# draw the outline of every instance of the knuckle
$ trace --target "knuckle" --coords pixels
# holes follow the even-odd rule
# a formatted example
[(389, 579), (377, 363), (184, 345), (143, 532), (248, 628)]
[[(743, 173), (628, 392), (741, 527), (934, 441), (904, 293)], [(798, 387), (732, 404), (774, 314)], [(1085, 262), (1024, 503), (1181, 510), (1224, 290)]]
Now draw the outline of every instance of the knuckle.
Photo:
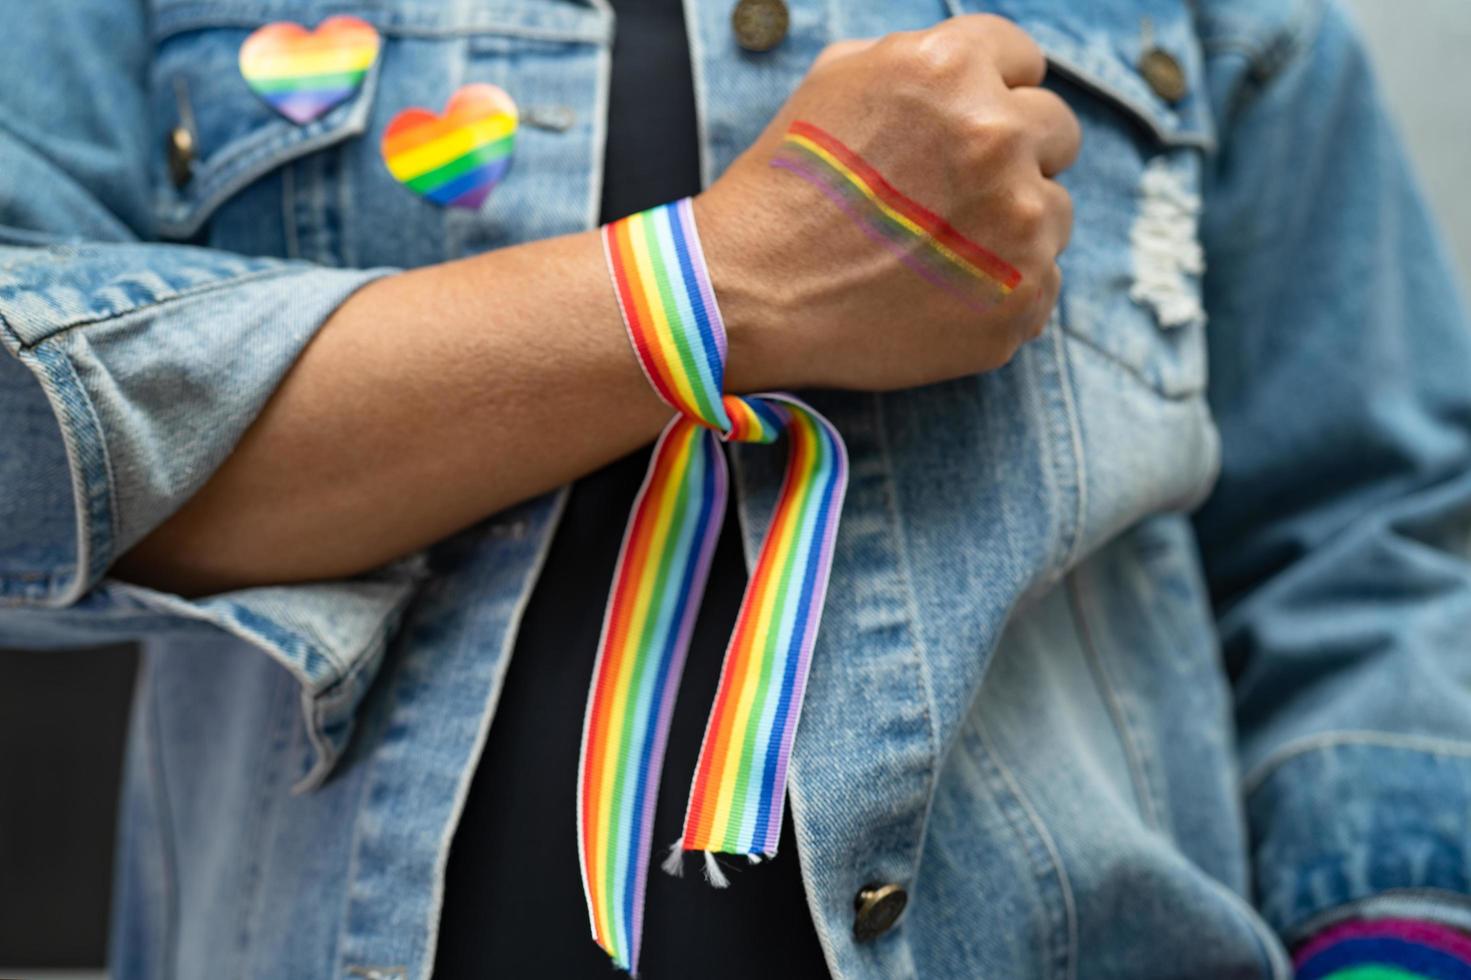
[(901, 68), (915, 76), (927, 79), (944, 79), (952, 77), (963, 67), (966, 57), (965, 49), (948, 33), (936, 30), (927, 30), (900, 38), (896, 43), (894, 53), (899, 58)]
[(1016, 191), (1011, 198), (1009, 210), (1012, 224), (1018, 233), (1030, 239), (1045, 227), (1049, 210), (1047, 203), (1041, 194), (1028, 190)]
[(1026, 142), (1025, 126), (1019, 117), (1009, 114), (1002, 113), (969, 118), (964, 126), (967, 146), (971, 148), (976, 161), (984, 164), (1010, 157), (1020, 152)]
[(955, 134), (959, 139), (959, 157), (966, 165), (985, 171), (1001, 168), (1026, 148), (1021, 126), (1008, 115), (973, 115), (961, 120), (955, 128)]

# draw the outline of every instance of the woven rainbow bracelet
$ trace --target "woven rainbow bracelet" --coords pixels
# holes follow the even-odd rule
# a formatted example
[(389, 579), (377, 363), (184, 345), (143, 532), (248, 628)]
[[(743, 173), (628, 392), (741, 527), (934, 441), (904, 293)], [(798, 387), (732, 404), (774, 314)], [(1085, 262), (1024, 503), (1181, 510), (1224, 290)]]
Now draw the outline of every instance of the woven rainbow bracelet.
[(578, 780), (579, 855), (593, 938), (623, 970), (636, 971), (656, 796), (674, 698), (726, 503), (728, 480), (722, 441), (773, 443), (784, 431), (789, 441), (787, 472), (730, 640), (691, 789), (683, 832), (665, 867), (677, 873), (681, 851), (703, 851), (711, 883), (724, 883), (713, 853), (746, 855), (753, 861), (775, 856), (782, 818), (787, 767), (824, 599), (847, 477), (846, 448), (833, 425), (790, 394), (771, 393), (742, 397), (723, 394), (726, 337), (687, 198), (616, 221), (602, 229), (606, 257), (629, 338), (651, 385), (677, 413), (660, 435), (625, 532), (607, 605), (585, 717)]

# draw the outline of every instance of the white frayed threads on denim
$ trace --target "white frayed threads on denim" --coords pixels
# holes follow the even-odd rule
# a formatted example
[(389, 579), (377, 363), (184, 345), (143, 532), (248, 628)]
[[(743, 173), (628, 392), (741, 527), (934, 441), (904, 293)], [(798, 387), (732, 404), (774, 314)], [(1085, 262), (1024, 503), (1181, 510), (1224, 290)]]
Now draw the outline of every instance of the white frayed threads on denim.
[(1197, 286), (1186, 277), (1200, 277), (1205, 267), (1204, 253), (1198, 238), (1198, 220), (1201, 208), (1200, 198), (1188, 189), (1182, 176), (1170, 168), (1163, 158), (1156, 158), (1146, 168), (1140, 182), (1140, 209), (1130, 233), (1134, 280), (1129, 297), (1137, 303), (1152, 307), (1162, 327), (1179, 327), (1205, 318)]

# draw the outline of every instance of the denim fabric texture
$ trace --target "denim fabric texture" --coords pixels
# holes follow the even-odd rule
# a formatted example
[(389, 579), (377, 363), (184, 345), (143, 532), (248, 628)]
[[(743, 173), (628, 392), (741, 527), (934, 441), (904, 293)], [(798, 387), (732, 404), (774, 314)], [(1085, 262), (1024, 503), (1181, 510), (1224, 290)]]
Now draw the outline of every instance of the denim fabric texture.
[[(1049, 82), (1082, 119), (1085, 150), (1063, 179), (1077, 207), (1061, 302), (1045, 334), (992, 374), (892, 394), (810, 393), (847, 440), (853, 473), (790, 777), (799, 861), (828, 965), (840, 979), (1286, 977), (1294, 938), (1368, 903), (1403, 902), (1466, 921), (1471, 862), (1471, 331), (1441, 244), (1386, 116), (1355, 30), (1332, 0), (792, 0), (789, 35), (766, 55), (738, 48), (725, 0), (686, 0), (706, 181), (752, 141), (825, 44), (988, 10), (1016, 19), (1048, 52)], [(179, 977), (425, 978), (432, 967), (447, 850), (493, 711), (517, 625), (559, 515), (561, 492), (527, 502), (405, 559), (354, 579), (181, 598), (109, 577), (110, 563), (184, 502), (222, 462), (321, 323), (359, 286), (400, 269), (592, 226), (597, 210), (612, 14), (601, 0), (134, 0), (71, 0), (10, 10), (0, 74), (0, 486), (0, 644), (60, 647), (140, 637), (146, 652), (128, 748), (111, 963), (114, 980)], [(500, 84), (523, 110), (511, 173), (477, 212), (438, 209), (395, 183), (378, 156), (383, 128), (403, 107), (433, 107), (471, 81)], [(312, 25), (337, 12), (366, 18), (384, 37), (381, 56), (356, 95), (304, 127), (288, 123), (248, 90), (234, 61), (246, 35), (275, 19)], [(780, 456), (733, 447), (738, 516), (752, 558), (780, 480)], [(868, 943), (853, 938), (854, 894), (870, 881), (901, 884), (910, 902), (897, 926)], [(1137, 65), (1153, 46), (1173, 54), (1187, 81), (1183, 100), (1164, 102)], [(166, 138), (192, 112), (199, 158), (182, 189), (169, 179)]]

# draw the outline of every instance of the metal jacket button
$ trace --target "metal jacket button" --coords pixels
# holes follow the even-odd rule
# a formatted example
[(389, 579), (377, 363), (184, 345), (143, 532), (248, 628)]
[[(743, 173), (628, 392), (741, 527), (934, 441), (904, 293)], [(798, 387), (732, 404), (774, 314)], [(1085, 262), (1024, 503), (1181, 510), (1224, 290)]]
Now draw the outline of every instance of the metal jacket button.
[(1138, 67), (1144, 78), (1156, 95), (1166, 102), (1173, 104), (1183, 100), (1188, 91), (1188, 83), (1183, 69), (1178, 60), (1168, 52), (1158, 47), (1149, 47), (1141, 57)]
[(177, 105), (179, 122), (169, 133), (166, 146), (167, 159), (171, 180), (176, 188), (181, 188), (190, 181), (197, 152), (192, 104), (187, 85), (182, 77), (174, 76), (173, 87)]
[(766, 52), (777, 46), (786, 36), (789, 25), (788, 9), (784, 0), (739, 0), (732, 12), (732, 27), (738, 44), (747, 51)]
[(907, 904), (907, 892), (897, 884), (878, 884), (870, 883), (860, 889), (854, 899), (855, 912), (853, 930), (854, 937), (857, 942), (867, 942), (889, 930), (899, 918)]
[(192, 132), (185, 125), (178, 125), (170, 132), (167, 147), (168, 165), (171, 179), (175, 187), (183, 187), (191, 179), (195, 153), (195, 145)]

